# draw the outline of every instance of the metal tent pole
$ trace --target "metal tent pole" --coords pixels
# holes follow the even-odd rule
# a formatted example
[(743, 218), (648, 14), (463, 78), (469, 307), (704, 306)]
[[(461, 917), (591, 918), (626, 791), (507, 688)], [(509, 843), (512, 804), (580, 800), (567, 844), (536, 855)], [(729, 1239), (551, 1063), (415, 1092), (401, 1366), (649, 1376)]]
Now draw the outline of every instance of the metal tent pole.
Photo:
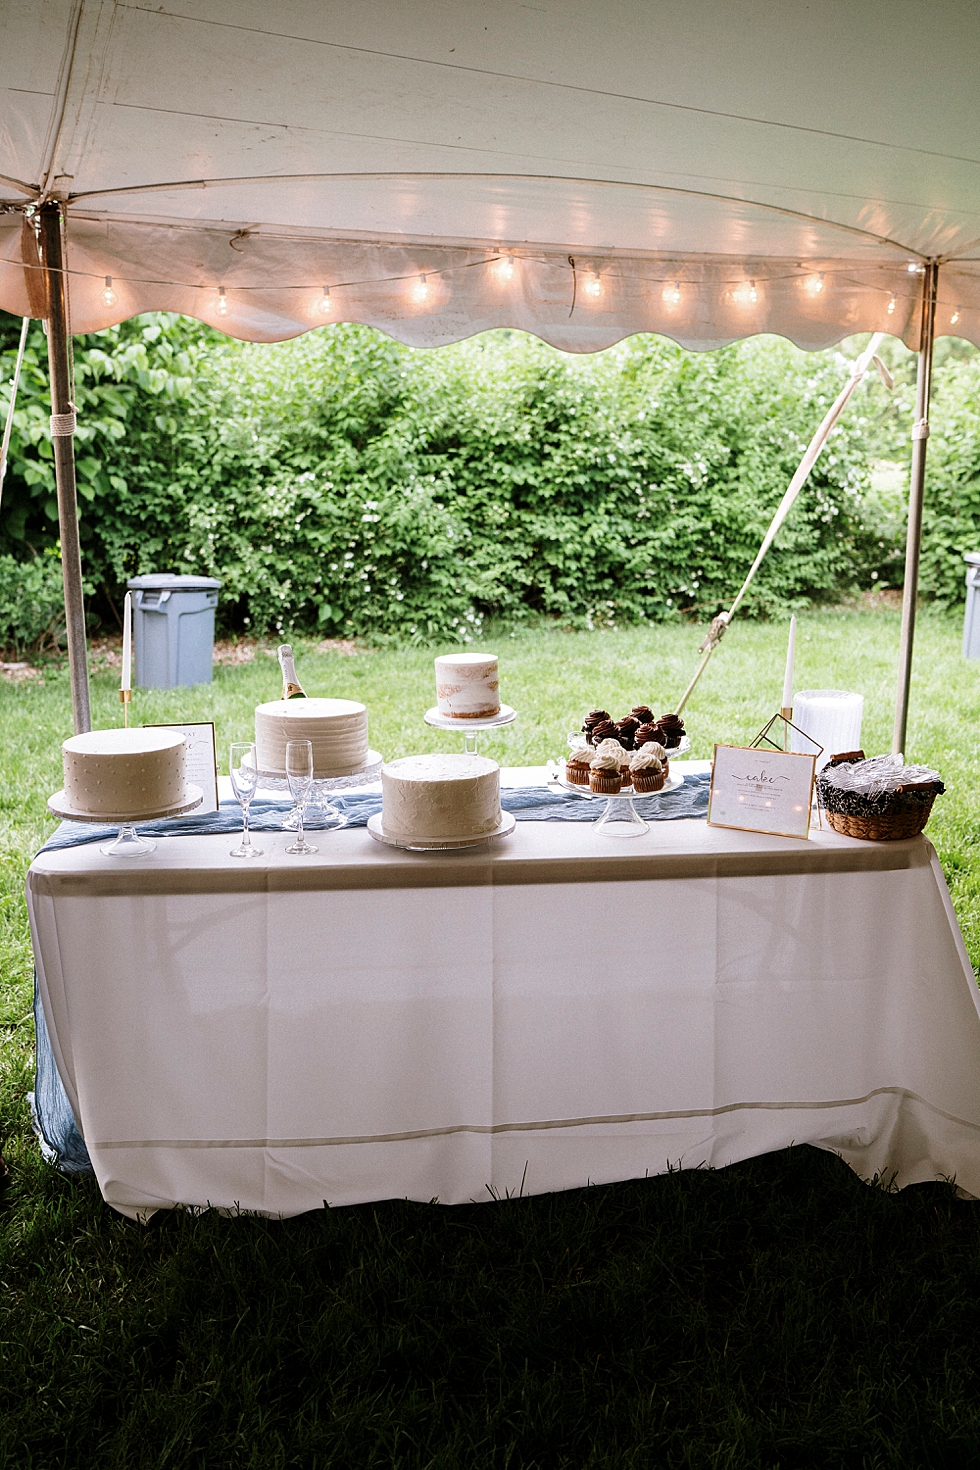
[(926, 265), (923, 281), (922, 312), (917, 372), (915, 420), (912, 431), (912, 447), (899, 670), (892, 752), (896, 754), (906, 752), (907, 728), (922, 530), (922, 520), (927, 442), (929, 434), (929, 413), (939, 264), (931, 262)]
[(56, 476), (70, 677), (74, 728), (76, 734), (92, 730), (73, 444), (75, 409), (72, 399), (67, 277), (64, 266), (64, 226), (61, 205), (49, 201), (38, 210), (40, 244), (46, 290), (48, 354), (52, 413), (51, 427)]

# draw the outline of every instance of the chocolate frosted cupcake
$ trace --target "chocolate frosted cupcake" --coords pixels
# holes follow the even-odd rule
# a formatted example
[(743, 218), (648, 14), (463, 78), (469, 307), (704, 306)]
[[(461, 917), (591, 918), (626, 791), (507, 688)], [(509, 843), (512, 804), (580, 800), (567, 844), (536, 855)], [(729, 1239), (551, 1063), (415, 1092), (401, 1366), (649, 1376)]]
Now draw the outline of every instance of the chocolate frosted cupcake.
[(647, 744), (654, 742), (664, 745), (662, 728), (655, 722), (651, 722), (637, 729), (634, 738), (635, 749), (638, 749)]
[(589, 712), (584, 721), (582, 729), (587, 742), (590, 746), (594, 744), (593, 733), (595, 726), (611, 719), (607, 711), (595, 709)]
[(647, 743), (634, 753), (630, 762), (630, 770), (634, 788), (637, 793), (652, 793), (661, 790), (666, 782), (668, 771), (668, 762), (661, 758), (664, 753), (662, 747), (654, 743)]
[(635, 706), (632, 711), (632, 716), (636, 719), (638, 726), (655, 723), (655, 717), (649, 706)]
[(612, 739), (618, 740), (618, 728), (611, 719), (607, 718), (591, 728), (591, 743), (597, 749), (603, 740)]
[(624, 750), (631, 751), (634, 747), (635, 732), (639, 727), (639, 722), (632, 716), (628, 716), (616, 723), (617, 737)]
[(685, 733), (684, 723), (677, 714), (664, 714), (659, 717), (657, 722), (662, 730), (664, 738), (662, 742), (668, 749), (675, 749), (680, 743)]

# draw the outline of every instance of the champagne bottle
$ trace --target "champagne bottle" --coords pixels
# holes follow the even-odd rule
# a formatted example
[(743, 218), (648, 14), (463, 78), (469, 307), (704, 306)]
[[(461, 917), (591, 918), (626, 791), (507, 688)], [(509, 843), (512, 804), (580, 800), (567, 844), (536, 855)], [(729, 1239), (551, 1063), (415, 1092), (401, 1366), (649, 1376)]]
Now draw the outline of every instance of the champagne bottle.
[(286, 700), (307, 697), (305, 691), (299, 682), (295, 667), (291, 645), (281, 645), (278, 649), (278, 657), (282, 673), (283, 683), (283, 691), (282, 698)]

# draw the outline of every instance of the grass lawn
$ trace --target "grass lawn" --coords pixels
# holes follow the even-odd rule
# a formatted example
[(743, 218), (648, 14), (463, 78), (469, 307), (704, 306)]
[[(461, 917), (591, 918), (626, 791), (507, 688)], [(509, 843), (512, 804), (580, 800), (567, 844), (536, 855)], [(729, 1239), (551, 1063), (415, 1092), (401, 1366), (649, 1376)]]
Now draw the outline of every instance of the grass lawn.
[[(2, 888), (0, 892), (0, 1137), (15, 1178), (0, 1210), (0, 1467), (256, 1467), (403, 1467), (414, 1470), (618, 1467), (980, 1466), (980, 1213), (943, 1183), (892, 1194), (865, 1186), (837, 1159), (803, 1147), (717, 1172), (701, 1171), (554, 1196), (448, 1209), (394, 1202), (308, 1215), (288, 1222), (161, 1215), (142, 1228), (106, 1209), (91, 1179), (65, 1179), (40, 1162), (23, 1097), (32, 1084), (31, 965), (22, 880), (32, 854), (53, 828), (44, 800), (61, 785), (60, 741), (71, 732), (67, 673), (51, 670), (41, 682), (0, 686)], [(698, 632), (675, 627), (586, 634), (547, 631), (496, 635), (504, 696), (520, 720), (484, 745), (502, 764), (535, 764), (562, 752), (565, 734), (596, 701), (618, 713), (641, 699), (670, 709), (695, 667)], [(925, 613), (919, 625), (908, 756), (937, 766), (949, 787), (930, 824), (974, 964), (980, 962), (980, 858), (971, 838), (980, 814), (977, 747), (980, 665), (961, 661), (959, 620)], [(310, 645), (296, 660), (308, 693), (359, 697), (369, 706), (371, 743), (388, 757), (453, 746), (420, 722), (433, 692), (431, 649), (317, 654)], [(895, 612), (807, 614), (797, 636), (797, 687), (845, 687), (865, 694), (864, 748), (872, 754), (890, 747), (898, 631)], [(697, 755), (709, 755), (713, 741), (747, 741), (779, 705), (786, 627), (742, 623), (731, 631), (685, 713)], [(220, 748), (251, 733), (253, 705), (278, 694), (278, 665), (260, 649), (253, 663), (217, 668), (213, 687), (136, 695), (136, 720), (215, 719)], [(116, 675), (93, 676), (94, 724), (119, 723)]]

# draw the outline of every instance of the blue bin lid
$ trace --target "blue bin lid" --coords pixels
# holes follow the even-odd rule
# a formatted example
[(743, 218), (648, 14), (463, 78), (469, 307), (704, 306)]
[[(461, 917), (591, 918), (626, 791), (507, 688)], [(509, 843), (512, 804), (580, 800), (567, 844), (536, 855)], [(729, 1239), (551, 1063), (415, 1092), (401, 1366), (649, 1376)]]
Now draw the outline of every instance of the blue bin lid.
[(223, 584), (218, 580), (193, 574), (182, 574), (162, 573), (141, 575), (128, 580), (127, 587), (132, 590), (172, 590), (191, 591), (218, 588)]

